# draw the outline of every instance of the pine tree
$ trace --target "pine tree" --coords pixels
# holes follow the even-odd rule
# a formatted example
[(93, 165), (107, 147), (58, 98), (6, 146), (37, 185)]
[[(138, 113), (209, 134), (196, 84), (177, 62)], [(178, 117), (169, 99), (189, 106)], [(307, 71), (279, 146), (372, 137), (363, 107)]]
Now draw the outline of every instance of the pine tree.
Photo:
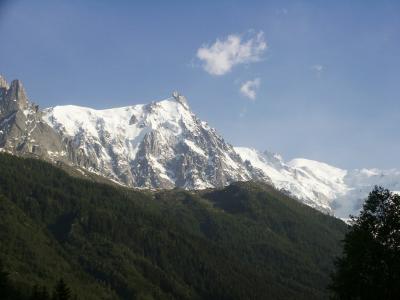
[(43, 300), (50, 300), (50, 295), (46, 287), (44, 286), (43, 285), (41, 292), (41, 296)]
[(2, 261), (0, 259), (0, 299), (5, 299), (8, 297), (9, 291), (9, 287), (8, 272), (5, 271), (3, 267)]
[(332, 277), (332, 283), (330, 288), (334, 293), (333, 299), (400, 299), (400, 196), (392, 193), (387, 190), (380, 187), (376, 187), (369, 195), (358, 218), (352, 216), (351, 227), (344, 240), (344, 245), (343, 256), (336, 261), (336, 270)]
[(49, 300), (50, 298), (50, 296), (48, 292), (46, 287), (44, 286), (41, 287), (37, 285), (36, 284), (33, 288), (32, 293), (30, 299), (31, 300)]
[(41, 300), (40, 295), (41, 297), (40, 293), (40, 289), (38, 285), (34, 285), (30, 298), (30, 300)]
[(60, 279), (56, 285), (55, 290), (53, 294), (53, 300), (67, 300), (71, 299), (71, 292), (69, 288), (66, 284), (63, 279)]

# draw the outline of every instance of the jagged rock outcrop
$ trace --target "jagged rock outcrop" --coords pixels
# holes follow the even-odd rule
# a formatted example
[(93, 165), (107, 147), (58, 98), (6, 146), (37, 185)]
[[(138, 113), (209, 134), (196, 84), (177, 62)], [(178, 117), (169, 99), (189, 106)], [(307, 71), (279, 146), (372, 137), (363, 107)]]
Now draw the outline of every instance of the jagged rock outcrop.
[(4, 77), (0, 75), (0, 89), (5, 88), (3, 89), (8, 90), (9, 87), (7, 82)]
[(66, 155), (66, 150), (57, 132), (56, 132), (42, 120), (42, 112), (40, 112), (37, 105), (29, 102), (24, 88), (22, 84), (19, 80), (14, 80), (9, 86), (2, 76), (0, 82), (0, 147), (3, 151), (7, 151), (11, 153), (22, 155), (31, 155), (43, 158), (48, 158), (54, 153), (60, 156)]

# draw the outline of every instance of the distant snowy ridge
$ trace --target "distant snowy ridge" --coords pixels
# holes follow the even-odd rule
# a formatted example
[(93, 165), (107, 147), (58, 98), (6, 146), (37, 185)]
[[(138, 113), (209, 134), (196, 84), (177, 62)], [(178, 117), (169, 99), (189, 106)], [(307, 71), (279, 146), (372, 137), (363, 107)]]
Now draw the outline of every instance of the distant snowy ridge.
[(360, 208), (365, 198), (372, 189), (374, 185), (380, 185), (393, 190), (400, 190), (400, 171), (395, 169), (389, 170), (367, 169), (344, 170), (324, 163), (307, 159), (294, 159), (288, 162), (284, 162), (282, 158), (278, 155), (267, 152), (262, 153), (254, 149), (241, 147), (235, 147), (235, 151), (241, 156), (242, 160), (247, 161), (253, 166), (269, 176), (274, 186), (279, 189), (285, 191), (309, 205), (322, 211), (333, 213), (339, 217), (347, 218), (349, 214), (356, 214)]

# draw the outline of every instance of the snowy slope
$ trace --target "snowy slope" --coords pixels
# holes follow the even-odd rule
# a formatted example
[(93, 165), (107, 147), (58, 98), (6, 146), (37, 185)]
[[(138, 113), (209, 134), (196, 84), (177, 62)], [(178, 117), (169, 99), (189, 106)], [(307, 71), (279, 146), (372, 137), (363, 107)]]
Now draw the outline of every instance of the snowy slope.
[(251, 165), (259, 169), (264, 173), (269, 176), (274, 186), (279, 189), (285, 191), (291, 195), (301, 200), (307, 204), (320, 210), (327, 212), (331, 212), (331, 203), (337, 196), (346, 192), (347, 188), (343, 181), (346, 171), (335, 168), (325, 164), (313, 161), (301, 159), (294, 160), (288, 163), (284, 162), (280, 156), (269, 153), (261, 153), (254, 149), (240, 147), (236, 147), (235, 150), (241, 157), (245, 161), (249, 161)]
[(103, 110), (97, 110), (75, 106), (60, 106), (44, 110), (43, 120), (61, 134), (72, 140), (72, 147), (82, 154), (86, 159), (81, 165), (89, 170), (110, 178), (125, 185), (137, 187), (171, 188), (176, 186), (191, 189), (200, 189), (209, 187), (222, 186), (234, 181), (240, 181), (252, 179), (251, 175), (231, 145), (227, 144), (217, 133), (204, 122), (200, 121), (190, 110), (184, 97), (174, 92), (173, 97), (146, 105), (136, 105), (127, 107)]
[(356, 214), (359, 210), (365, 198), (375, 185), (380, 185), (393, 190), (400, 190), (400, 172), (396, 170), (383, 170), (373, 169), (351, 170), (350, 171), (337, 168), (321, 162), (305, 159), (295, 159), (285, 163), (279, 155), (274, 155), (268, 152), (261, 153), (254, 149), (239, 147), (235, 147), (235, 151), (239, 154), (244, 161), (249, 161), (251, 165), (257, 168), (270, 177), (272, 183), (275, 187), (284, 191), (297, 198), (305, 203), (322, 211), (334, 214), (339, 217), (346, 218), (350, 214)]

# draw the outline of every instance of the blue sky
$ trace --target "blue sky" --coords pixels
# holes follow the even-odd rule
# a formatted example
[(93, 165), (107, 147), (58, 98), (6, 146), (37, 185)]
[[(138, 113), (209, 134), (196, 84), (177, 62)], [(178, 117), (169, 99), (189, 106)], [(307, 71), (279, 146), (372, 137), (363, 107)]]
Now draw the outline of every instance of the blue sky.
[(400, 1), (93, 1), (46, 1), (0, 0), (0, 72), (9, 80), (16, 78), (22, 79), (31, 99), (42, 107), (71, 104), (100, 108), (123, 106), (166, 98), (176, 89), (186, 96), (193, 111), (213, 126), (232, 144), (281, 153), (285, 159), (302, 157), (319, 160), (345, 168), (377, 167), (382, 168), (400, 168), (400, 75)]

